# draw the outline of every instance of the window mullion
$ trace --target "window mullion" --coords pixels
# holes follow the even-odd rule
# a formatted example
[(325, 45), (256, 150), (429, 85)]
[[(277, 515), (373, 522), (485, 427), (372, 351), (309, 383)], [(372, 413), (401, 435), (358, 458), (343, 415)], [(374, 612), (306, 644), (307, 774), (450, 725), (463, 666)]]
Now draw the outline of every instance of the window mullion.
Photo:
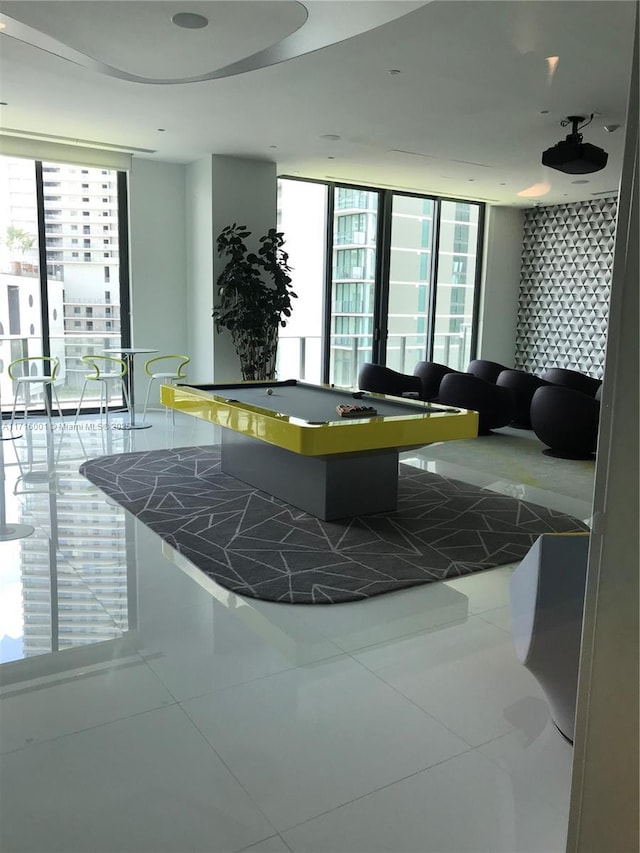
[(427, 315), (427, 350), (425, 354), (426, 360), (432, 361), (434, 357), (434, 349), (436, 318), (436, 308), (437, 286), (439, 254), (441, 223), (441, 202), (439, 198), (434, 198), (433, 221), (433, 225), (431, 237), (431, 259), (430, 272), (429, 305)]

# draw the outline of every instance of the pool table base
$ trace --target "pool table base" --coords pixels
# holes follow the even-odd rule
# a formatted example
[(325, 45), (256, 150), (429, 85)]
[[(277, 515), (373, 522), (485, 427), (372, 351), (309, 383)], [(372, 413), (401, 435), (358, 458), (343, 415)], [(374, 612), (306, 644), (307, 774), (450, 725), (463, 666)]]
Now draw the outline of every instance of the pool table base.
[(223, 427), (221, 447), (221, 468), (223, 472), (274, 496), (325, 521), (362, 515), (393, 511), (397, 506), (398, 484), (398, 452), (395, 448), (324, 456), (304, 456)]

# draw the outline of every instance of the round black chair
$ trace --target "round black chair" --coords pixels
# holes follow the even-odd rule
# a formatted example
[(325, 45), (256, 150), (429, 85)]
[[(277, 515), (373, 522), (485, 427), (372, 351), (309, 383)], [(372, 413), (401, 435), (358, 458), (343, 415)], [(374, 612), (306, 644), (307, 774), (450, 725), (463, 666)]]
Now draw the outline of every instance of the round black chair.
[(542, 376), (544, 380), (554, 385), (573, 389), (594, 397), (601, 384), (601, 380), (596, 379), (578, 371), (562, 368), (554, 367), (547, 370)]
[(596, 449), (600, 410), (600, 403), (598, 399), (569, 387), (547, 385), (536, 390), (531, 401), (530, 414), (532, 428), (536, 435), (549, 448), (543, 451), (546, 455), (570, 459), (591, 459)]
[(438, 398), (438, 402), (443, 404), (477, 411), (479, 415), (479, 426), (478, 431), (480, 435), (487, 435), (493, 430), (507, 425), (515, 418), (516, 412), (515, 402), (510, 390), (493, 384), (468, 373), (451, 373), (444, 376), (441, 382)]
[(396, 396), (401, 396), (405, 394), (411, 394), (420, 398), (422, 387), (419, 377), (397, 372), (385, 366), (372, 363), (364, 363), (359, 371), (358, 382), (358, 388), (365, 391)]
[(536, 390), (549, 384), (543, 379), (532, 374), (522, 371), (508, 369), (501, 372), (496, 382), (496, 386), (507, 388), (511, 391), (515, 402), (516, 416), (511, 426), (524, 429), (531, 429), (530, 407), (533, 396)]
[(475, 359), (470, 361), (466, 372), (486, 381), (495, 384), (498, 377), (502, 371), (508, 369), (506, 365), (483, 359)]
[(444, 376), (450, 373), (455, 373), (459, 372), (445, 365), (434, 362), (422, 361), (417, 363), (414, 369), (414, 375), (420, 379), (421, 385), (421, 399), (425, 401), (435, 401), (438, 397), (441, 381)]

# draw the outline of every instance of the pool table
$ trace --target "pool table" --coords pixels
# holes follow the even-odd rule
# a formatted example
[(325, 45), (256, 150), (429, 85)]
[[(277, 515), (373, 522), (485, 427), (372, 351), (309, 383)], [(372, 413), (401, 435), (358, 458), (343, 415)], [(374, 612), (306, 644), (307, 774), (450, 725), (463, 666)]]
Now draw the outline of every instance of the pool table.
[[(328, 520), (392, 511), (397, 507), (399, 451), (435, 442), (477, 437), (478, 417), (476, 412), (383, 395), (287, 380), (283, 381), (161, 385), (161, 401), (165, 406), (222, 426), (221, 463), (223, 471), (321, 519)], [(343, 418), (335, 410), (341, 403), (374, 407), (377, 414), (372, 417)]]

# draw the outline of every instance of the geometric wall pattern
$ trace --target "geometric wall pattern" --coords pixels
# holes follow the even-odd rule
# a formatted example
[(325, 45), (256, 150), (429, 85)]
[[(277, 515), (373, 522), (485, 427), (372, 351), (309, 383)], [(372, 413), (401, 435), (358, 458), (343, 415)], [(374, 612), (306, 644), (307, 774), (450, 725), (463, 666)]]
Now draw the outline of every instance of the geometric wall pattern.
[(516, 341), (515, 368), (539, 375), (552, 366), (577, 370), (599, 379), (603, 376), (616, 223), (617, 197), (606, 198), (558, 206), (530, 208), (525, 212)]

